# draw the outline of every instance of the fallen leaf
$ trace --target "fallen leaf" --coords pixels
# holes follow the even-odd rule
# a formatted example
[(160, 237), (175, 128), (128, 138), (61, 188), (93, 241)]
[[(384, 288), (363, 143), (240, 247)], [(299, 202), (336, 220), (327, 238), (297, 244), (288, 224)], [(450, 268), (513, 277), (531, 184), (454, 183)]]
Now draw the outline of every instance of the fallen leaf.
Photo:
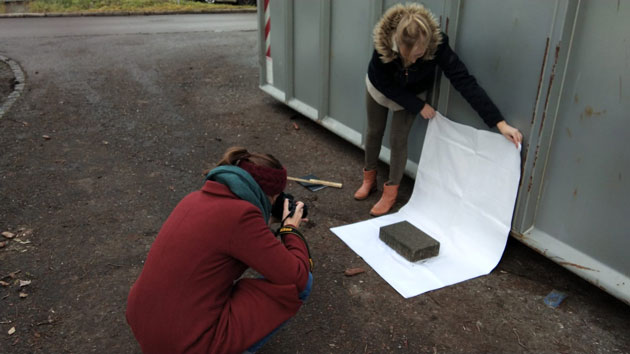
[(24, 298), (28, 297), (28, 294), (23, 292), (20, 292), (19, 295), (20, 298)]
[(38, 326), (43, 325), (52, 324), (54, 321), (51, 316), (48, 316), (48, 319), (45, 321), (44, 321), (37, 323)]
[(174, 191), (175, 191), (175, 187), (171, 185), (171, 186), (168, 187), (169, 190)]
[(4, 248), (7, 244), (7, 243), (6, 241), (2, 241), (1, 243), (0, 241), (0, 248)]
[(478, 330), (478, 332), (480, 332), (482, 327), (483, 327), (483, 325), (479, 320), (477, 321), (476, 322), (476, 326)]
[(293, 126), (295, 130), (299, 130), (300, 129), (297, 123), (293, 122)]
[(29, 244), (32, 242), (28, 240), (23, 240), (17, 239), (15, 241), (21, 244)]
[(31, 280), (19, 280), (19, 285), (20, 287), (24, 287), (29, 285), (31, 284)]
[(109, 142), (104, 140), (103, 139), (102, 144), (107, 145), (109, 144)]
[(0, 281), (0, 285), (2, 286), (6, 286), (5, 287), (10, 285), (11, 284), (3, 281)]
[(14, 334), (16, 331), (15, 327), (12, 327), (7, 333), (10, 335)]
[(352, 276), (360, 274), (365, 272), (366, 271), (362, 268), (349, 268), (344, 271), (344, 274), (347, 276)]
[(2, 231), (2, 236), (8, 239), (11, 239), (15, 237), (15, 234), (11, 232), (7, 231), (3, 232)]
[(48, 135), (42, 135), (42, 139), (43, 137), (45, 140), (49, 140), (52, 138)]

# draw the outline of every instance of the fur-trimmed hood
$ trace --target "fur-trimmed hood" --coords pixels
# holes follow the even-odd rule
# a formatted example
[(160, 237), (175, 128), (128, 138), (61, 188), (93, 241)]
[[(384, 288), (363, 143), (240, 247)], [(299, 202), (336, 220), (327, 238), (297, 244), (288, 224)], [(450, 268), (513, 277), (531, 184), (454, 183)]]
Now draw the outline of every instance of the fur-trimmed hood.
[(373, 35), (374, 46), (379, 55), (383, 63), (389, 63), (399, 56), (397, 50), (395, 50), (394, 36), (397, 27), (404, 14), (416, 14), (427, 19), (431, 30), (433, 34), (427, 48), (422, 60), (430, 60), (434, 58), (438, 47), (442, 41), (442, 37), (438, 21), (430, 11), (421, 4), (413, 3), (409, 3), (405, 5), (398, 4), (389, 8), (384, 14), (374, 28)]

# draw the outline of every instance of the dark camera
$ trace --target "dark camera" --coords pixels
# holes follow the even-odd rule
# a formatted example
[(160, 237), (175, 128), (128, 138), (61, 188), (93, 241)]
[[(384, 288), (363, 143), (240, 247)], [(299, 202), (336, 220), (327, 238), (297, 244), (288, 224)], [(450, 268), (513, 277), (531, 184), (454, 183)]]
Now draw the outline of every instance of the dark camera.
[[(274, 204), (273, 204), (271, 213), (273, 217), (274, 217), (278, 220), (283, 220), (284, 201), (286, 198), (289, 202), (288, 208), (289, 210), (289, 217), (293, 216), (297, 206), (297, 203), (292, 195), (287, 193), (282, 192), (277, 198)], [(306, 219), (308, 212), (307, 205), (303, 205), (303, 213), (302, 217)]]

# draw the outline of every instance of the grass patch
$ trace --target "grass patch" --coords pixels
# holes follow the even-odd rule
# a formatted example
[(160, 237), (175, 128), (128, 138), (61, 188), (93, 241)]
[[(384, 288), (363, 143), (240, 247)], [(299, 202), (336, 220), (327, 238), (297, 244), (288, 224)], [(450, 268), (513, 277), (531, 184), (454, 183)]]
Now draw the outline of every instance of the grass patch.
[(28, 12), (39, 13), (67, 13), (84, 12), (97, 13), (120, 12), (136, 12), (140, 13), (163, 12), (198, 12), (210, 10), (241, 9), (254, 8), (253, 6), (240, 6), (229, 4), (211, 4), (188, 0), (170, 0), (31, 0), (28, 4)]

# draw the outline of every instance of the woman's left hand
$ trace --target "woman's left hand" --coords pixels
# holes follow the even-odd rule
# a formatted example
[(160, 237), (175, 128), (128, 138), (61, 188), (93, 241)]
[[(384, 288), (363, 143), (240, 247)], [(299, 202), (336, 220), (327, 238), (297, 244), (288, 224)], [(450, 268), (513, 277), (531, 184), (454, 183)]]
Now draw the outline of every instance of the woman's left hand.
[(497, 127), (503, 136), (510, 141), (515, 144), (517, 150), (522, 141), (523, 135), (519, 130), (511, 126), (504, 120), (497, 123)]

